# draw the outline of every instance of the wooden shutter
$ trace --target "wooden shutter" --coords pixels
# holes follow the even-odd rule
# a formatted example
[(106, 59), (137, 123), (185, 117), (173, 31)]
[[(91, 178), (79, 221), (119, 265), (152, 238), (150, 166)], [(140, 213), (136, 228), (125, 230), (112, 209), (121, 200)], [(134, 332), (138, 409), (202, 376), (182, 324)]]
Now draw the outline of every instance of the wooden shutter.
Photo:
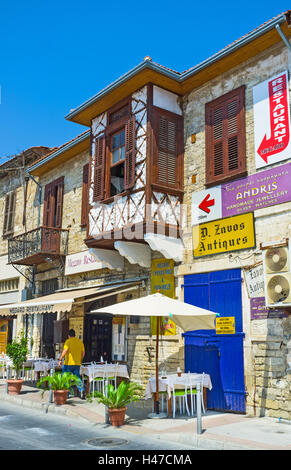
[(155, 183), (165, 186), (172, 187), (177, 189), (181, 188), (182, 161), (183, 137), (182, 118), (171, 113), (165, 113), (156, 110), (155, 115), (155, 121), (154, 128), (155, 138), (154, 179)]
[(16, 192), (14, 191), (12, 192), (11, 192), (6, 195), (5, 204), (4, 218), (3, 235), (8, 234), (13, 232), (14, 226), (15, 203), (16, 199)]
[(81, 218), (81, 226), (84, 227), (87, 225), (88, 215), (88, 192), (89, 172), (89, 163), (83, 166), (83, 176), (82, 197)]
[(93, 201), (102, 200), (104, 196), (105, 180), (105, 162), (106, 152), (105, 137), (101, 137), (95, 140), (94, 163), (94, 182), (93, 197)]
[(55, 208), (55, 227), (60, 228), (62, 227), (62, 216), (63, 202), (64, 182), (64, 177), (61, 177), (61, 178), (54, 182), (54, 186)]
[(128, 190), (133, 187), (135, 183), (135, 171), (136, 149), (136, 126), (135, 117), (133, 116), (126, 122), (125, 129), (125, 168), (124, 189)]
[(245, 116), (244, 97), (245, 87), (243, 86), (211, 102), (206, 104), (206, 183), (211, 183), (221, 181), (230, 177), (233, 175), (237, 175), (245, 171), (246, 167), (245, 148)]
[(43, 221), (43, 225), (46, 227), (54, 227), (61, 228), (62, 222), (63, 193), (64, 185), (64, 176), (44, 186), (45, 187), (44, 198)]
[(44, 197), (43, 217), (43, 226), (48, 227), (52, 226), (51, 214), (52, 196), (52, 184), (50, 183), (45, 186)]

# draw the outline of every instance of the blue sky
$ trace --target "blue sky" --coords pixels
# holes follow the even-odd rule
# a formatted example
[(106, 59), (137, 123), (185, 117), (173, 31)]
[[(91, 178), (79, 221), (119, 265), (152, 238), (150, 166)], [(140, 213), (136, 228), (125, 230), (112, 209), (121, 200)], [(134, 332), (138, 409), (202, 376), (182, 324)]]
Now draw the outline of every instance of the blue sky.
[(13, 155), (31, 146), (43, 145), (52, 147), (59, 146), (85, 130), (83, 126), (64, 120), (66, 114), (143, 60), (148, 54), (154, 61), (178, 71), (183, 71), (195, 65), (263, 23), (291, 7), (291, 3), (280, 1), (217, 1), (199, 2), (184, 0), (153, 1), (149, 0), (145, 2), (128, 0), (121, 1), (73, 0), (43, 2), (29, 1), (12, 1), (1, 4), (0, 53), (0, 77), (1, 93), (0, 116), (0, 162), (7, 156)]

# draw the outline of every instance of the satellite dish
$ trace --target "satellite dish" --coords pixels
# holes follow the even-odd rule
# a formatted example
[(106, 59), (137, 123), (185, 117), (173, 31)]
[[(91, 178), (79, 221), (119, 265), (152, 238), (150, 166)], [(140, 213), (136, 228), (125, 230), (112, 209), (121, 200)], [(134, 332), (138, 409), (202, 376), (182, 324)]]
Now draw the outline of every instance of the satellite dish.
[(284, 268), (288, 269), (288, 253), (286, 248), (282, 247), (280, 248), (271, 248), (267, 250), (266, 251), (265, 257), (265, 261), (267, 268), (271, 271), (277, 272), (280, 271), (284, 270)]
[(282, 302), (287, 299), (290, 293), (290, 286), (287, 278), (282, 275), (277, 275), (271, 277), (267, 285), (267, 291), (268, 297), (273, 301), (271, 302), (277, 303)]

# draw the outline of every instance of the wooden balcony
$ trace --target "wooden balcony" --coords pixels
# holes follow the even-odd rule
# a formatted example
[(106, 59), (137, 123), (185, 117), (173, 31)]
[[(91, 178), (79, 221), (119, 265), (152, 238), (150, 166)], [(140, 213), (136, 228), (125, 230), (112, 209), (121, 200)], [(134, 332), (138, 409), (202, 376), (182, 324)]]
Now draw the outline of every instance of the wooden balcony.
[(69, 231), (67, 229), (63, 229), (51, 227), (44, 227), (43, 226), (12, 238), (8, 240), (8, 264), (28, 265), (32, 265), (44, 263), (52, 259), (58, 258), (61, 256), (66, 256), (68, 245), (68, 235)]

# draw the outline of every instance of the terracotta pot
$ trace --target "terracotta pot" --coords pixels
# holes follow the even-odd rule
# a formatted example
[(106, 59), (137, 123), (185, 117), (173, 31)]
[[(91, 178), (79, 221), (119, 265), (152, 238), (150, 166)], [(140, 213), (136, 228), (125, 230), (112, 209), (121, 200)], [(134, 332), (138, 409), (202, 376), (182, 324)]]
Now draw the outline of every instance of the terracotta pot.
[(124, 423), (126, 408), (127, 407), (122, 407), (124, 408), (109, 408), (108, 410), (110, 421), (112, 426), (122, 426)]
[(13, 395), (15, 395), (20, 394), (20, 393), (24, 379), (7, 379), (8, 389), (8, 394)]
[(54, 390), (53, 393), (54, 397), (54, 401), (56, 405), (61, 405), (65, 404), (67, 400), (68, 390)]

